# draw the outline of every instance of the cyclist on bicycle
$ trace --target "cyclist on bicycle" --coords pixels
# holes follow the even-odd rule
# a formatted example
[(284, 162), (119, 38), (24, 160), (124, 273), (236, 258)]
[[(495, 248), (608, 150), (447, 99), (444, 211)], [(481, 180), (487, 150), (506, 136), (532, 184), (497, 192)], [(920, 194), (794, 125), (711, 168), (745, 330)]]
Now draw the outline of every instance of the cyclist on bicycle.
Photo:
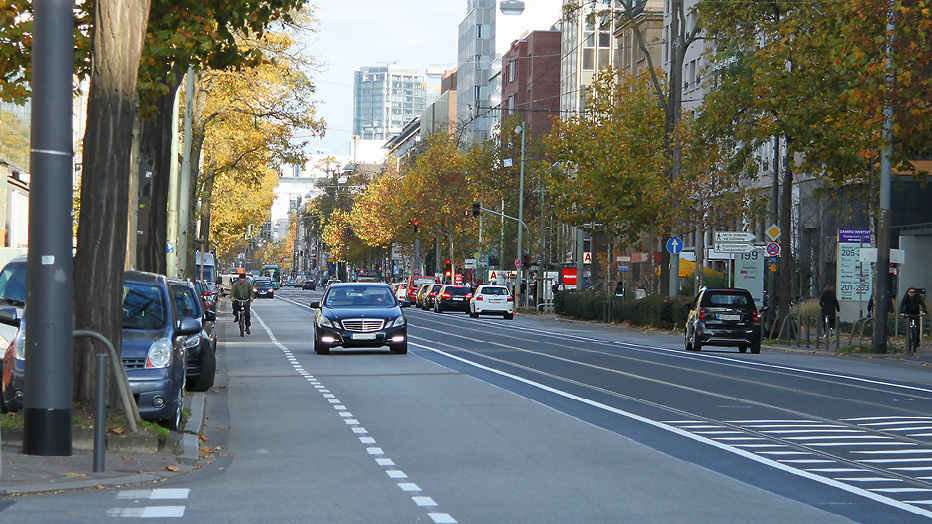
[(238, 315), (240, 312), (240, 301), (246, 301), (242, 306), (242, 312), (244, 318), (246, 333), (250, 334), (251, 319), (250, 310), (250, 304), (254, 298), (253, 286), (247, 281), (245, 273), (240, 273), (237, 281), (232, 285), (231, 292), (231, 298), (233, 306), (234, 323), (239, 321)]
[(923, 299), (917, 292), (916, 288), (910, 287), (907, 291), (902, 300), (900, 306), (900, 316), (911, 315), (920, 315), (926, 313), (926, 308)]

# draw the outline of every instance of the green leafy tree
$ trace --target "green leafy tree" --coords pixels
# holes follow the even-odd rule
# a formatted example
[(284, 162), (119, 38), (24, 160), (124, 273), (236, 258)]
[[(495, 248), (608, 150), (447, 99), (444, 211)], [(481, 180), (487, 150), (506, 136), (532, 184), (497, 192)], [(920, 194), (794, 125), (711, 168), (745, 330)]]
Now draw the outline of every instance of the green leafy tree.
[[(703, 117), (714, 134), (735, 138), (737, 163), (753, 161), (747, 153), (775, 136), (783, 138), (790, 164), (782, 167), (781, 230), (790, 231), (792, 188), (796, 169), (815, 174), (836, 185), (865, 180), (875, 170), (879, 150), (885, 146), (881, 133), (882, 110), (888, 102), (899, 108), (893, 159), (901, 170), (913, 171), (908, 161), (922, 151), (928, 151), (930, 83), (929, 8), (896, 5), (898, 23), (894, 32), (894, 91), (886, 90), (885, 46), (886, 14), (883, 2), (863, 1), (841, 4), (824, 1), (797, 3), (767, 2), (747, 3), (739, 2), (701, 3), (697, 9), (708, 35), (715, 43), (710, 66), (715, 72), (716, 88), (707, 96)], [(780, 311), (786, 313), (792, 297), (795, 262), (790, 248), (781, 256)]]

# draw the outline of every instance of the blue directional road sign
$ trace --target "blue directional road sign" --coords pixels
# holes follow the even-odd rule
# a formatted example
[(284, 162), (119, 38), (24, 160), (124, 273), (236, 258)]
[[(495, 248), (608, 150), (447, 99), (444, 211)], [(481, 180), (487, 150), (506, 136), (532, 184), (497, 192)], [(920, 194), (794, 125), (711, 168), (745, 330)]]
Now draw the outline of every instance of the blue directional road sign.
[(666, 247), (667, 251), (671, 254), (679, 254), (683, 250), (684, 244), (683, 240), (679, 238), (671, 238), (666, 242)]

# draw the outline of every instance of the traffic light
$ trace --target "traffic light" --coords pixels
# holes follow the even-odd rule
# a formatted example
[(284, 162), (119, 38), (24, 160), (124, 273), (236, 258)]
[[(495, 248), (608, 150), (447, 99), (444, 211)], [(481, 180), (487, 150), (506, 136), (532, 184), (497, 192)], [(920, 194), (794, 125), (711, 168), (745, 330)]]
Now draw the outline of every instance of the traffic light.
[(419, 231), (419, 222), (416, 220), (414, 220), (412, 224), (413, 226), (413, 232), (416, 233)]
[(446, 261), (445, 259), (444, 274), (447, 278), (448, 277), (452, 276), (452, 267), (451, 260), (447, 259)]
[(474, 216), (478, 216), (480, 215), (481, 205), (479, 201), (474, 201), (472, 205), (472, 215)]
[(524, 254), (523, 257), (523, 266), (526, 267), (530, 267), (530, 255), (528, 254)]

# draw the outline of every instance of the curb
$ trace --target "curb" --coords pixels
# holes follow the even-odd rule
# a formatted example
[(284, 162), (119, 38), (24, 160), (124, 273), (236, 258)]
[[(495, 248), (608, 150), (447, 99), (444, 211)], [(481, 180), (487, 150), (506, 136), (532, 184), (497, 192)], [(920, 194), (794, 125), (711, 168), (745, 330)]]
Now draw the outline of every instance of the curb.
[[(203, 426), (206, 393), (192, 393), (191, 402), (191, 415), (188, 419), (183, 432), (170, 432), (165, 446), (176, 455), (177, 471), (161, 471), (157, 474), (149, 473), (137, 473), (125, 476), (104, 478), (85, 478), (4, 488), (0, 488), (0, 497), (80, 490), (94, 488), (112, 488), (129, 485), (155, 482), (190, 472), (195, 468), (199, 455), (199, 434)], [(121, 451), (134, 451), (118, 445), (117, 449), (109, 450), (111, 455)], [(134, 442), (127, 442), (127, 446), (133, 446)], [(4, 436), (10, 436), (7, 431)]]

